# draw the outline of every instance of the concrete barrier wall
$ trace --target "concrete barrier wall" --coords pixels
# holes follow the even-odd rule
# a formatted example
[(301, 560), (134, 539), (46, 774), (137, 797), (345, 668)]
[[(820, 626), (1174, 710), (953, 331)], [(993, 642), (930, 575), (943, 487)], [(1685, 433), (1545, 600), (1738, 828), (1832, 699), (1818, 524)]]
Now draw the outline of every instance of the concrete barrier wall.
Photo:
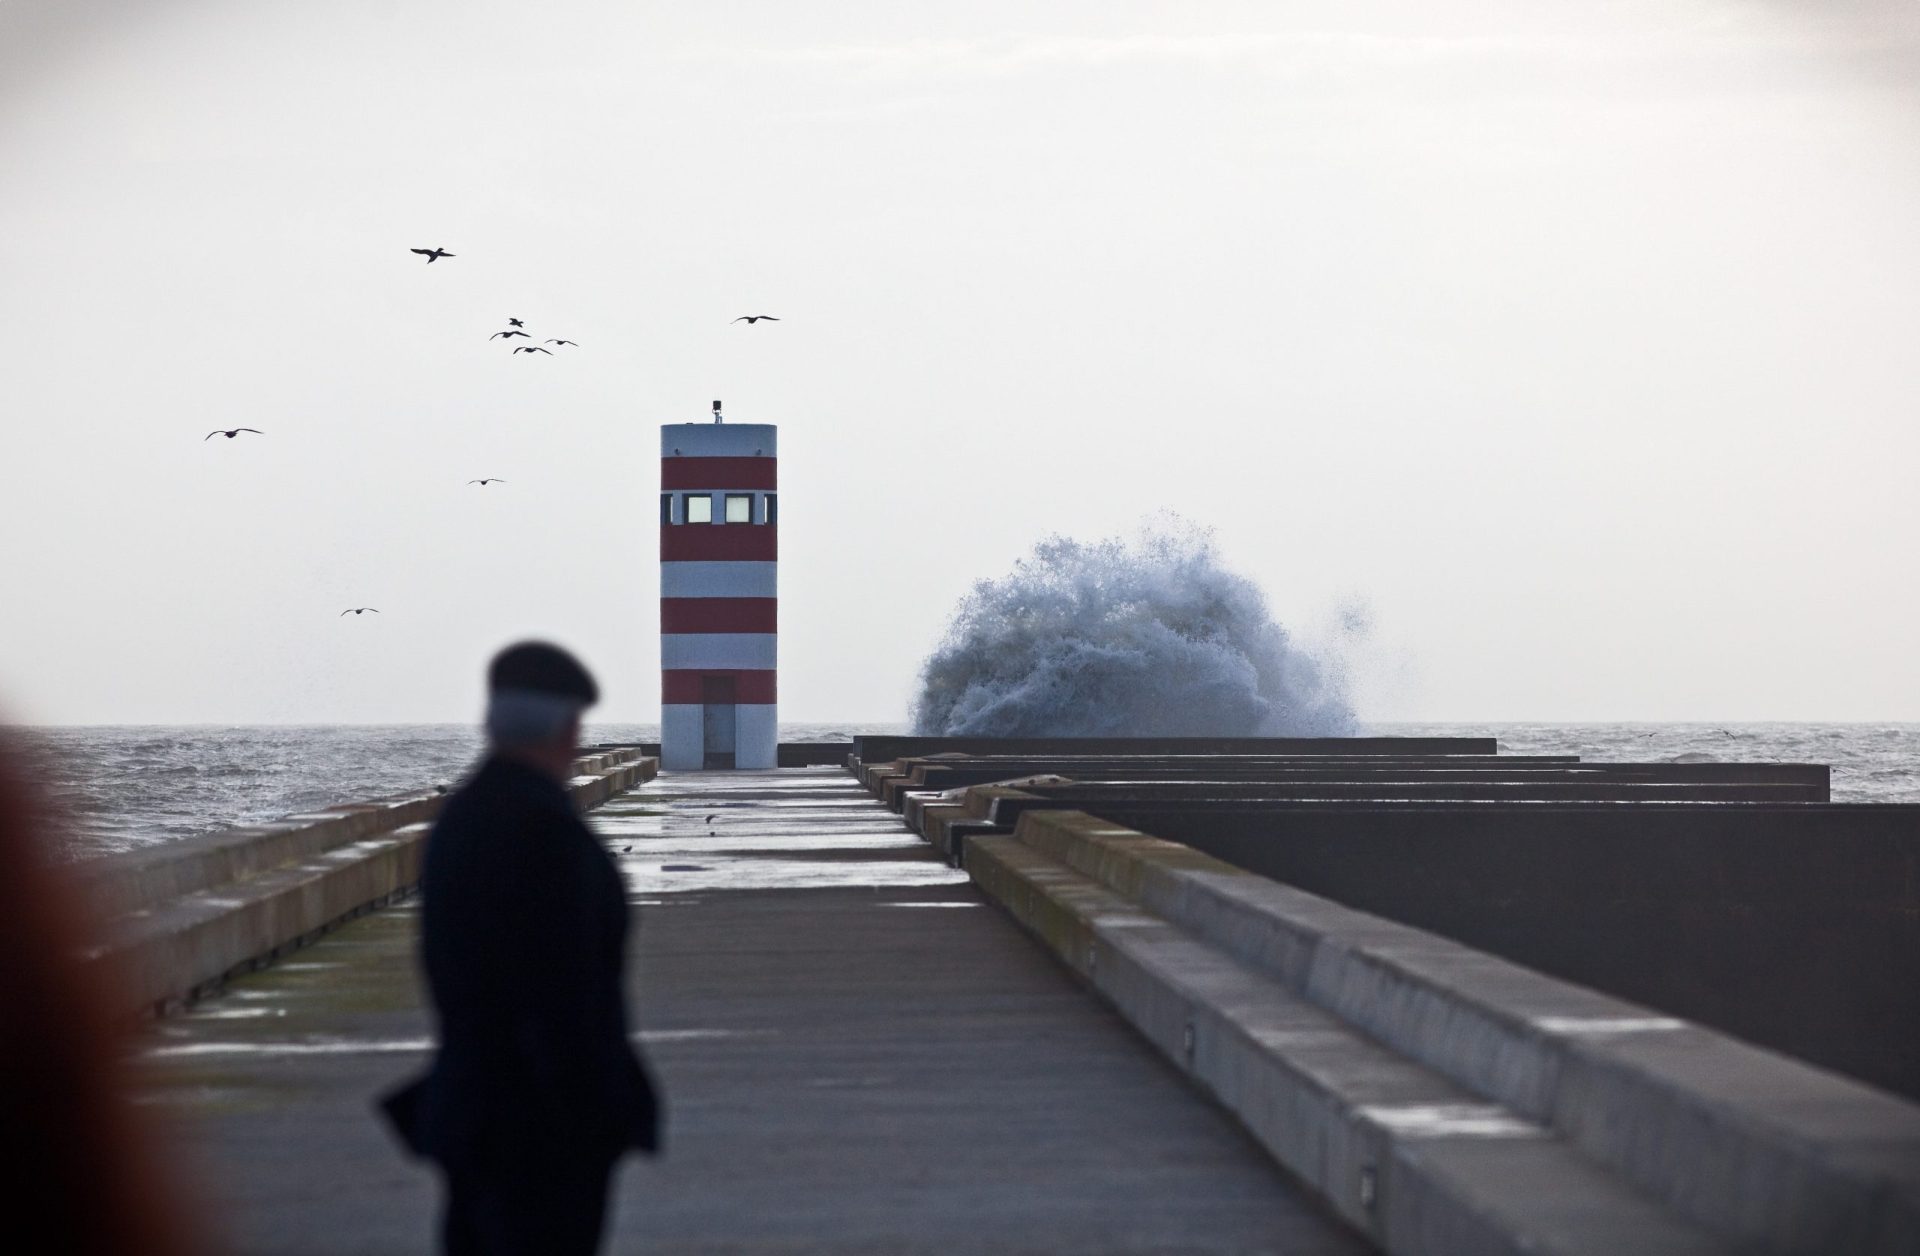
[[(1493, 766), (1505, 767), (1511, 762), (1491, 756), (1358, 756), (1344, 755), (1284, 756), (1134, 755), (1130, 756), (1052, 755), (993, 756), (952, 754), (870, 762), (855, 759), (848, 765), (862, 784), (885, 802), (898, 790), (918, 788), (949, 788), (1041, 774), (1055, 774), (1065, 778), (1094, 780), (1177, 779), (1245, 779), (1313, 768), (1338, 774), (1391, 766), (1408, 768), (1450, 766), (1468, 770)], [(1570, 757), (1520, 760), (1521, 767), (1577, 766), (1577, 759)]]
[(1839, 804), (1702, 806), (1656, 804), (1607, 806), (1474, 804), (1451, 807), (1297, 807), (1260, 812), (1141, 810), (1088, 806), (1114, 822), (1179, 842), (1260, 875), (1679, 1016), (1920, 1099), (1920, 806)]
[(1195, 851), (1079, 812), (1027, 813), (1013, 836), (973, 839), (966, 863), (977, 882), (1103, 994), (1175, 1063), (1238, 1115), (1284, 1166), (1323, 1192), (1331, 1205), (1393, 1252), (1913, 1252), (1920, 1249), (1920, 1108), (1818, 1069), (1232, 867)]
[(1485, 737), (1218, 738), (1037, 738), (927, 737), (904, 735), (858, 735), (853, 738), (855, 758), (869, 763), (942, 753), (1023, 754), (1175, 754), (1220, 755), (1251, 754), (1442, 755), (1455, 754), (1494, 755), (1498, 752), (1497, 738)]
[[(107, 909), (106, 939), (87, 953), (91, 961), (108, 965), (129, 1014), (166, 1007), (191, 997), (202, 988), (296, 948), (343, 920), (389, 901), (418, 883), (426, 835), (445, 798), (436, 794), (335, 809), (181, 843), (88, 862), (85, 879)], [(568, 789), (583, 810), (654, 776), (658, 761), (630, 752), (610, 752), (581, 757)]]
[(80, 862), (75, 871), (100, 911), (111, 916), (152, 906), (199, 890), (236, 881), (297, 859), (310, 857), (342, 845), (434, 818), (442, 800), (438, 795), (418, 795), (348, 805), (293, 815), (269, 823), (219, 831)]

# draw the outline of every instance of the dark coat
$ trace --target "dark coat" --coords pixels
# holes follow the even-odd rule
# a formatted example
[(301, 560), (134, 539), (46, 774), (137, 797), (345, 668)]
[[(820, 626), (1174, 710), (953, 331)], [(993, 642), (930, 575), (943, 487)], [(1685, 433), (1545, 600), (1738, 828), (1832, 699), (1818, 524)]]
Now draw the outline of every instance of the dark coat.
[(410, 1149), (451, 1167), (465, 1161), (534, 1156), (616, 1156), (625, 1149), (657, 1150), (658, 1114), (654, 1089), (628, 1035), (622, 977), (628, 921), (622, 878), (609, 855), (580, 819), (560, 785), (525, 765), (494, 757), (451, 797), (427, 841), (422, 886), (422, 958), (439, 1028), (440, 1050), (429, 1072), (381, 1103)]

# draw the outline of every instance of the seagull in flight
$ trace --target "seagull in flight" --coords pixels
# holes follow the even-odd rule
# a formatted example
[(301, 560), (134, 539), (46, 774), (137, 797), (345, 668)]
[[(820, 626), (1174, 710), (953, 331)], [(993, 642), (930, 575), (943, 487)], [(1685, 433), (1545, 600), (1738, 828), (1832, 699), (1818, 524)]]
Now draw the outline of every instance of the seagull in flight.
[(500, 482), (504, 483), (505, 481), (496, 477), (469, 480), (467, 484), (478, 484), (484, 487), (489, 484), (495, 482)]
[(505, 330), (493, 334), (488, 339), (508, 337), (508, 338), (517, 336), (521, 337), (530, 338), (529, 334), (518, 330)]
[(755, 316), (741, 316), (731, 321), (733, 322), (746, 321), (751, 325), (761, 320), (774, 321), (782, 321), (777, 317), (763, 314)]
[(545, 343), (549, 344), (570, 345), (578, 348), (577, 342), (565, 339), (555, 339), (549, 338)]
[(524, 346), (513, 349), (514, 354), (524, 353), (541, 352), (552, 356), (552, 351), (539, 346)]
[(456, 256), (440, 248), (436, 247), (431, 249), (411, 248), (411, 252), (425, 256), (429, 264), (443, 257), (451, 257)]
[(524, 326), (524, 321), (517, 318), (509, 317), (507, 320), (510, 326), (518, 328)]
[(241, 432), (249, 432), (255, 434), (263, 434), (259, 430), (246, 427), (240, 427), (233, 429), (217, 429), (203, 438), (203, 443), (207, 440), (211, 440), (214, 436), (223, 435), (229, 439), (233, 439)]
[(342, 618), (347, 614), (359, 615), (367, 612), (380, 613), (377, 608), (365, 607), (358, 608), (349, 608), (341, 612)]

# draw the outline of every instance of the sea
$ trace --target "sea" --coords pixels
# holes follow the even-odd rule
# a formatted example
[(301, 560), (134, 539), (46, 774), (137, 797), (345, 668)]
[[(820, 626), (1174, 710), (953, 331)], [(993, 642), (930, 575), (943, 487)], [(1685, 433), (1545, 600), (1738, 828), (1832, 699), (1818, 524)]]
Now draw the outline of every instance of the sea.
[[(16, 729), (32, 775), (57, 807), (65, 853), (76, 859), (108, 854), (341, 803), (419, 791), (456, 781), (474, 762), (482, 745), (477, 729), (468, 725), (272, 726), (62, 726)], [(1833, 797), (1838, 802), (1920, 802), (1920, 724), (1764, 723), (1409, 724), (1369, 724), (1359, 731), (1375, 735), (1495, 737), (1503, 754), (1574, 754), (1587, 761), (1682, 762), (1741, 761), (1822, 763), (1833, 767)], [(905, 723), (832, 722), (782, 724), (783, 741), (840, 741), (855, 735), (907, 732)], [(586, 743), (658, 741), (658, 724), (600, 724), (585, 730)]]

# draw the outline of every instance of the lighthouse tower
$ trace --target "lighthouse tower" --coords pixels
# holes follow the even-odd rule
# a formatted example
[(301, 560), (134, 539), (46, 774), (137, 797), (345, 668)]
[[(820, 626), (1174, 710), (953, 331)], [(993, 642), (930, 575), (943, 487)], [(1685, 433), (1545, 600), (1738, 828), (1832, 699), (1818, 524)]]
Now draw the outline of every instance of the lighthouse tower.
[(661, 426), (661, 546), (662, 768), (676, 770), (776, 767), (777, 754), (776, 685), (777, 565), (776, 426), (724, 423), (717, 400), (712, 422)]

